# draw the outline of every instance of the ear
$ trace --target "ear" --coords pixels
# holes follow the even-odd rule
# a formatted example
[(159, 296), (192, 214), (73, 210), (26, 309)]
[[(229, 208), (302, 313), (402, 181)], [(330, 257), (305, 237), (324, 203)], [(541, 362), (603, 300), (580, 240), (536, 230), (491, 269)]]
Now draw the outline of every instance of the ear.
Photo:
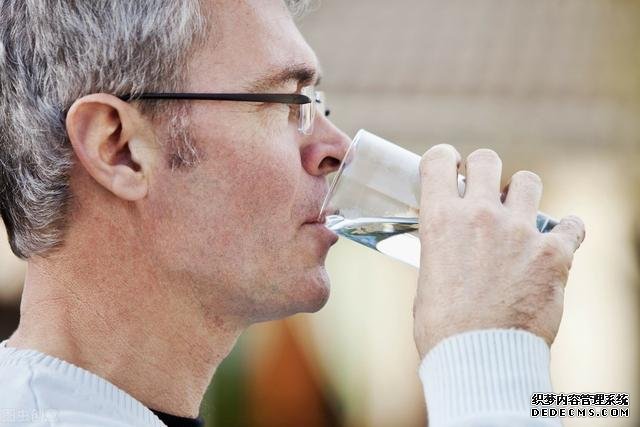
[(142, 116), (134, 107), (114, 96), (106, 94), (92, 94), (76, 100), (69, 110), (66, 119), (66, 126), (69, 139), (78, 158), (86, 170), (97, 182), (117, 196), (125, 200), (132, 201), (140, 200), (146, 196), (149, 186), (149, 176), (155, 161), (153, 154), (157, 151), (153, 149), (154, 140), (149, 121)]

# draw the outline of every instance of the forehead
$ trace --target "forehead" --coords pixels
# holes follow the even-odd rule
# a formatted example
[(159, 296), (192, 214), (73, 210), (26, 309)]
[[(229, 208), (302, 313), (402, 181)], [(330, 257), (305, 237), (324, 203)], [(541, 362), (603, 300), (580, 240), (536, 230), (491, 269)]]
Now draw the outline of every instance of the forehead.
[(317, 58), (300, 33), (282, 0), (212, 0), (209, 5), (209, 19), (210, 27), (208, 40), (202, 48), (195, 52), (190, 69), (190, 91), (231, 91), (246, 87), (268, 74), (294, 67), (318, 68)]

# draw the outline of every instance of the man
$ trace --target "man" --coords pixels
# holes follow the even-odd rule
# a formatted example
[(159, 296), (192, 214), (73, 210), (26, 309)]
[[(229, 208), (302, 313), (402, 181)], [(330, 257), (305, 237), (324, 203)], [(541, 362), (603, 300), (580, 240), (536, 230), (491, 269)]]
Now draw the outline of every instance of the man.
[[(19, 328), (0, 348), (0, 406), (35, 412), (31, 425), (154, 426), (195, 424), (201, 398), (216, 369), (243, 330), (253, 323), (321, 309), (329, 296), (329, 284), (323, 261), (335, 238), (316, 219), (326, 188), (325, 176), (339, 165), (350, 140), (324, 117), (313, 89), (319, 78), (317, 58), (300, 35), (283, 0), (220, 0), (58, 1), (0, 1), (0, 83), (3, 133), (0, 137), (0, 207), (14, 253), (28, 260)], [(431, 426), (556, 426), (558, 421), (528, 418), (530, 393), (550, 391), (548, 347), (555, 339), (562, 313), (563, 289), (574, 252), (585, 235), (578, 218), (567, 217), (548, 235), (537, 233), (534, 223), (542, 188), (539, 178), (528, 171), (513, 175), (503, 204), (500, 197), (501, 161), (493, 151), (477, 150), (466, 159), (467, 189), (463, 199), (457, 193), (456, 174), (462, 159), (452, 146), (431, 147), (421, 162), (423, 204), (420, 233), (424, 249), (414, 310), (416, 347), (424, 360), (421, 366)]]

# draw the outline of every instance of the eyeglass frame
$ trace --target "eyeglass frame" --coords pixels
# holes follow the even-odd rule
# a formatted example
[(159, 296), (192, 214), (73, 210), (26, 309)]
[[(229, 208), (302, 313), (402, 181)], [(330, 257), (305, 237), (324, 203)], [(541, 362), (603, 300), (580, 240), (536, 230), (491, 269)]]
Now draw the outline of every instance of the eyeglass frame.
[[(305, 135), (310, 135), (313, 131), (313, 125), (315, 120), (316, 104), (324, 105), (324, 92), (315, 90), (314, 86), (307, 86), (302, 88), (301, 93), (288, 94), (274, 93), (182, 93), (146, 92), (138, 94), (128, 94), (117, 97), (126, 102), (141, 100), (202, 100), (248, 102), (273, 103), (293, 105), (300, 105), (298, 131)], [(325, 107), (324, 112), (325, 117), (329, 116), (330, 110)]]

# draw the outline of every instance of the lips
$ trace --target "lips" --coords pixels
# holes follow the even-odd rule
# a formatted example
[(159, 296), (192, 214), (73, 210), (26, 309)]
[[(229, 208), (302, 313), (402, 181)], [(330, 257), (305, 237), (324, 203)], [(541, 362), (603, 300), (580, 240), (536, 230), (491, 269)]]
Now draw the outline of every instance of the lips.
[(321, 245), (323, 251), (327, 251), (329, 247), (336, 243), (339, 237), (335, 232), (326, 227), (323, 223), (317, 222), (309, 222), (304, 224), (303, 224), (302, 228), (309, 231), (315, 235), (317, 239), (313, 239), (319, 242), (325, 242)]
[(325, 208), (323, 212), (322, 213), (318, 215), (314, 215), (313, 217), (309, 217), (305, 223), (316, 223), (325, 224), (327, 219), (327, 217), (337, 214), (338, 210), (333, 208)]
[(312, 224), (324, 224), (326, 221), (326, 216), (327, 215), (323, 214), (319, 216), (315, 215), (304, 222), (305, 225)]
[(326, 221), (326, 216), (331, 214), (331, 212), (322, 212), (320, 206), (315, 206), (314, 209), (310, 209), (304, 220), (304, 224), (324, 224)]
[(313, 211), (305, 218), (305, 222), (300, 226), (303, 228), (312, 231), (318, 239), (317, 242), (324, 242), (322, 245), (322, 250), (325, 255), (331, 245), (336, 243), (338, 239), (338, 235), (334, 232), (325, 226), (326, 218), (332, 212), (324, 212), (318, 215), (320, 208), (317, 210)]

